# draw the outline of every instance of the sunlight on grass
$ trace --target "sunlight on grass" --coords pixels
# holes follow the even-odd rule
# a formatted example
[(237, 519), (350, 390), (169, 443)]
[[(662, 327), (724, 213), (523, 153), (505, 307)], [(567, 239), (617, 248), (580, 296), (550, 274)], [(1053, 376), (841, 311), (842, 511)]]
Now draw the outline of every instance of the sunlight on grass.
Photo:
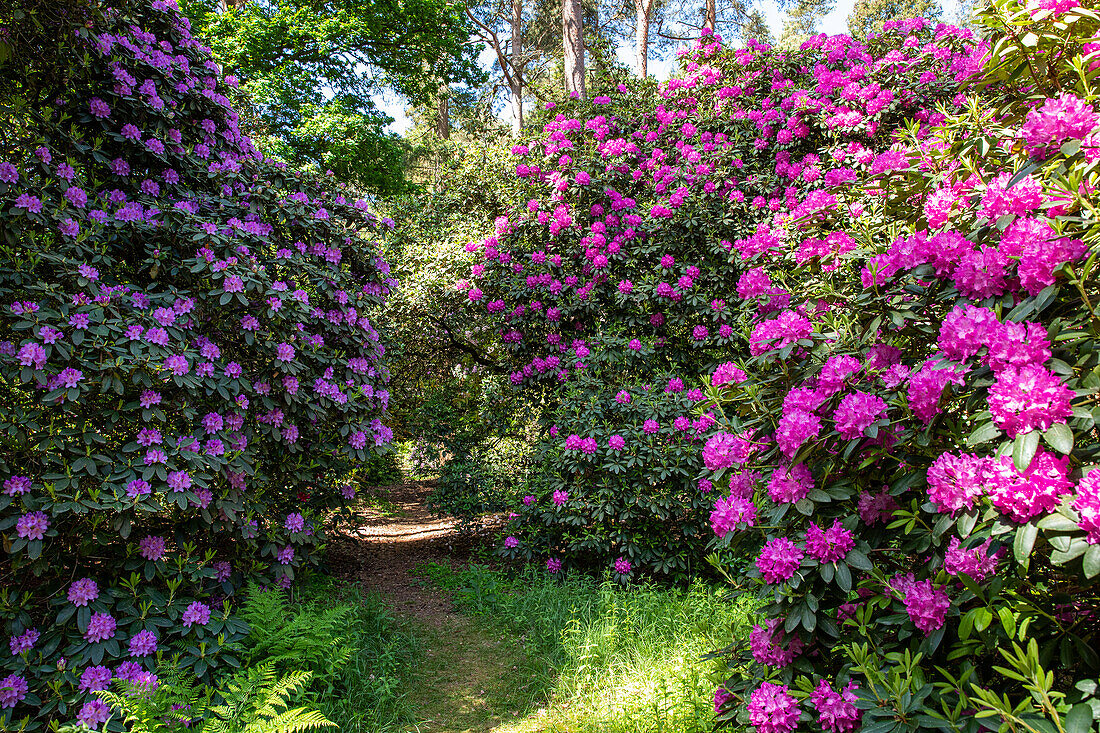
[(424, 573), (453, 594), (459, 607), (520, 637), (531, 657), (546, 661), (546, 673), (530, 691), (523, 718), (494, 729), (498, 733), (645, 733), (665, 731), (710, 731), (713, 726), (713, 663), (701, 659), (708, 651), (727, 645), (735, 635), (748, 633), (748, 603), (722, 601), (722, 590), (698, 581), (685, 591), (644, 585), (623, 587), (609, 580), (601, 583), (581, 577), (556, 579), (537, 572), (511, 578), (478, 565), (457, 573), (441, 566), (429, 566)]

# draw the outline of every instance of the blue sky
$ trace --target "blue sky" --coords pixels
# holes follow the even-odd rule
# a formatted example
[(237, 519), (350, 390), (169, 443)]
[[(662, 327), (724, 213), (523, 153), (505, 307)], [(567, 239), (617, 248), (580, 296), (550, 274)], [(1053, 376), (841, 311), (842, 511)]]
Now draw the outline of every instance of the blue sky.
[[(847, 18), (856, 0), (838, 0), (835, 9), (825, 17), (819, 25), (817, 31), (832, 34), (847, 33)], [(401, 134), (413, 124), (404, 113), (403, 104), (395, 98), (380, 97), (377, 101), (382, 109), (395, 120), (388, 129)], [(756, 0), (754, 5), (763, 11), (774, 34), (782, 28), (785, 13), (779, 10), (777, 3), (772, 0)], [(668, 58), (661, 60), (651, 59), (649, 65), (650, 74), (661, 80), (669, 78), (674, 67), (674, 54), (670, 54)], [(619, 46), (617, 53), (620, 59), (628, 66), (632, 67), (634, 63), (632, 43)], [(940, 0), (946, 9), (945, 16), (950, 20), (953, 15), (952, 9), (957, 7), (956, 0)], [(494, 59), (492, 52), (487, 49), (481, 56), (481, 62), (487, 69)]]

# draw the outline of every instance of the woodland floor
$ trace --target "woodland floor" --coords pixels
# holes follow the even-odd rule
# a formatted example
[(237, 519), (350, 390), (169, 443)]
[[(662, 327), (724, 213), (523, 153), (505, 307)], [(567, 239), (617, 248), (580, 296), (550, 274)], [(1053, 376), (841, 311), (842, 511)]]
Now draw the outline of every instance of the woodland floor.
[(409, 733), (477, 733), (512, 729), (513, 724), (539, 711), (527, 709), (532, 692), (524, 688), (525, 675), (520, 672), (527, 661), (521, 647), (508, 635), (496, 633), (456, 610), (445, 592), (417, 575), (432, 562), (457, 568), (470, 561), (474, 541), (457, 533), (454, 520), (437, 516), (424, 502), (431, 491), (431, 482), (409, 482), (376, 488), (370, 505), (359, 510), (343, 536), (336, 541), (330, 556), (331, 571), (360, 583), (364, 590), (379, 593), (392, 612), (420, 639), (423, 646), (410, 701), (417, 722), (408, 728)]

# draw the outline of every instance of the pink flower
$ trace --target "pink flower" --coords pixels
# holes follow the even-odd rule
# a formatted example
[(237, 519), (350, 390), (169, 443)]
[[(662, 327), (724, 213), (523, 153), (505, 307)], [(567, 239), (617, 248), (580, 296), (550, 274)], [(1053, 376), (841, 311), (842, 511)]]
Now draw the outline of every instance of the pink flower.
[(557, 574), (561, 570), (562, 566), (562, 560), (555, 558), (551, 558), (547, 560), (546, 565), (547, 571), (551, 574)]
[(947, 611), (950, 607), (950, 601), (946, 593), (941, 589), (935, 588), (929, 579), (908, 584), (904, 592), (904, 604), (911, 620), (917, 628), (927, 635), (943, 626)]
[(626, 575), (630, 573), (632, 566), (630, 562), (621, 557), (620, 557), (615, 560), (614, 567), (616, 572), (621, 575)]
[(1079, 527), (1087, 533), (1086, 541), (1091, 544), (1100, 544), (1100, 470), (1093, 469), (1083, 478), (1078, 485), (1074, 504), (1074, 508), (1080, 515)]
[(518, 547), (519, 543), (518, 539), (513, 536), (510, 536), (505, 539), (504, 544), (505, 548), (513, 548)]
[(792, 467), (785, 465), (781, 465), (774, 470), (768, 483), (768, 494), (770, 499), (777, 504), (788, 503), (796, 503), (805, 498), (814, 487), (813, 479), (809, 469), (803, 462)]
[(768, 540), (754, 564), (761, 573), (766, 583), (774, 584), (787, 580), (792, 577), (801, 564), (804, 554), (792, 541), (785, 537), (779, 537)]
[(1010, 366), (998, 375), (997, 380), (989, 391), (989, 406), (995, 423), (1011, 438), (1035, 429), (1045, 430), (1055, 423), (1064, 423), (1072, 414), (1070, 402), (1076, 395), (1062, 383), (1061, 378), (1038, 365), (1033, 364), (1020, 367)]
[[(1043, 154), (1071, 139), (1084, 139), (1096, 126), (1100, 119), (1091, 106), (1081, 99), (1067, 92), (1063, 92), (1059, 97), (1046, 100), (1041, 108), (1029, 112), (1025, 123), (1019, 131), (1032, 154)], [(1067, 0), (1053, 0), (1054, 4), (1065, 3)]]
[(963, 384), (964, 369), (937, 360), (927, 360), (918, 372), (910, 376), (908, 396), (910, 409), (923, 423), (928, 424), (936, 414), (942, 412), (939, 404), (944, 388), (948, 383)]
[(992, 478), (992, 463), (990, 459), (967, 454), (944, 453), (937, 458), (929, 468), (927, 474), (928, 486), (927, 491), (929, 498), (937, 507), (939, 511), (953, 513), (964, 508), (970, 509), (984, 493)]
[(704, 464), (708, 470), (715, 471), (745, 462), (758, 447), (743, 436), (725, 432), (720, 432), (710, 437), (704, 447), (703, 452)]
[(791, 636), (788, 643), (787, 636), (782, 627), (784, 619), (778, 618), (771, 618), (766, 621), (765, 625), (755, 625), (750, 633), (750, 647), (753, 658), (757, 663), (780, 668), (788, 666), (800, 653), (803, 647), (803, 641), (797, 636)]
[(787, 686), (764, 682), (751, 695), (747, 707), (750, 723), (757, 733), (789, 733), (797, 728), (800, 714), (797, 700), (788, 694)]
[(993, 540), (988, 539), (982, 544), (969, 549), (962, 547), (959, 538), (952, 537), (949, 547), (945, 554), (944, 563), (944, 570), (953, 575), (966, 574), (974, 580), (979, 583), (995, 571), (998, 563), (999, 552), (989, 556), (988, 550)]
[(840, 694), (834, 690), (827, 680), (821, 679), (816, 687), (810, 695), (811, 702), (819, 714), (819, 723), (823, 730), (844, 733), (855, 730), (860, 727), (862, 712), (855, 705), (858, 699), (854, 692), (856, 684), (850, 681)]
[(569, 497), (569, 493), (563, 490), (555, 490), (552, 495), (552, 501), (556, 506), (560, 506), (566, 502)]
[(866, 393), (857, 391), (844, 396), (834, 414), (835, 426), (843, 439), (852, 439), (861, 437), (872, 424), (886, 416), (886, 403), (879, 397)]
[(993, 464), (991, 482), (988, 492), (991, 503), (1000, 511), (1016, 522), (1023, 523), (1038, 515), (1047, 514), (1059, 505), (1060, 497), (1071, 490), (1072, 484), (1067, 477), (1068, 469), (1068, 457), (1057, 458), (1040, 447), (1023, 473), (1018, 472), (1010, 456), (1003, 456)]
[(783, 455), (792, 460), (801, 446), (808, 440), (818, 436), (821, 426), (821, 421), (819, 417), (811, 412), (796, 409), (783, 412), (775, 433), (776, 441)]
[(738, 384), (745, 381), (748, 378), (745, 372), (732, 362), (726, 362), (717, 367), (711, 377), (711, 384), (715, 387), (721, 387), (728, 384)]
[(750, 498), (730, 494), (728, 498), (718, 500), (710, 516), (711, 525), (715, 533), (720, 538), (724, 538), (730, 531), (745, 529), (755, 525), (757, 514), (757, 508)]
[(806, 533), (806, 549), (808, 553), (823, 563), (841, 561), (854, 547), (855, 543), (853, 535), (840, 524), (839, 520), (834, 520), (833, 525), (827, 530), (822, 530), (816, 523), (811, 522)]

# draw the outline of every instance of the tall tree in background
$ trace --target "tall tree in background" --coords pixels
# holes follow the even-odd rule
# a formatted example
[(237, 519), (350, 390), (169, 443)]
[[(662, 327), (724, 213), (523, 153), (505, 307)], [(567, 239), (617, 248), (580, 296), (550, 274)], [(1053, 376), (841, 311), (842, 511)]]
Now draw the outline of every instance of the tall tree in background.
[(383, 92), (395, 93), (411, 104), (440, 103), (441, 89), (452, 84), (479, 84), (484, 78), (469, 40), (472, 28), (464, 12), (448, 0), (328, 0), (182, 0), (183, 9), (227, 73), (237, 75), (255, 107), (255, 136), (264, 151), (298, 167), (313, 166), (386, 194), (402, 188), (402, 140), (384, 130), (391, 119), (380, 110), (373, 99)]
[(866, 39), (869, 34), (881, 32), (884, 22), (919, 17), (935, 19), (942, 15), (942, 9), (936, 0), (857, 0), (848, 18), (849, 35), (858, 40)]
[(468, 5), (465, 12), (473, 27), (476, 37), (492, 50), (508, 91), (514, 132), (518, 133), (522, 127), (524, 114), (525, 72), (529, 64), (539, 57), (541, 44), (534, 40), (526, 43), (525, 36), (534, 31), (525, 20), (524, 0), (489, 0), (485, 2)]
[(580, 98), (585, 98), (585, 75), (583, 7), (582, 0), (562, 0), (562, 29), (565, 87), (566, 93), (570, 95), (576, 94)]
[(652, 14), (656, 0), (632, 0), (636, 14), (635, 21), (635, 39), (636, 71), (639, 77), (646, 78), (648, 74), (649, 31)]
[[(704, 28), (723, 37), (726, 42), (736, 39), (754, 38), (761, 40), (769, 40), (771, 36), (765, 17), (760, 9), (753, 7), (752, 0), (667, 0), (659, 5), (653, 17), (655, 27), (650, 36), (674, 44), (694, 41)], [(786, 9), (792, 0), (779, 0), (779, 9)]]
[(799, 0), (787, 10), (787, 15), (778, 41), (779, 45), (788, 48), (797, 48), (810, 36), (817, 32), (817, 26), (823, 17), (832, 11), (835, 6), (835, 0)]

